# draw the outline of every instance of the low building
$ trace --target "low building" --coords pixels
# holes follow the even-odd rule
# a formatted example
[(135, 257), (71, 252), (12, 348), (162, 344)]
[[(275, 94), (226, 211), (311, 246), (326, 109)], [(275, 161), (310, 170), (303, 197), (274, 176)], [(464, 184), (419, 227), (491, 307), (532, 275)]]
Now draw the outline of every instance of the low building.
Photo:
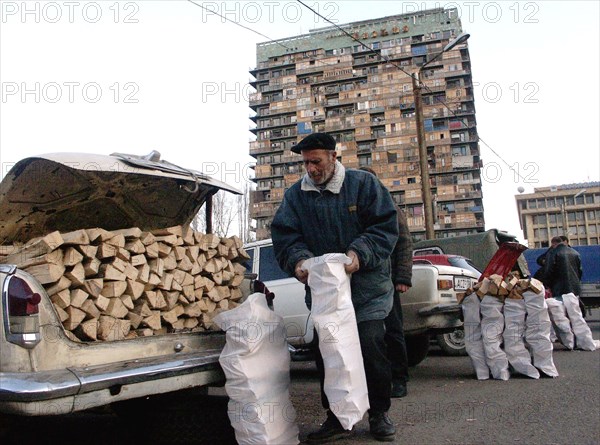
[(521, 227), (530, 247), (535, 248), (548, 247), (552, 237), (562, 235), (567, 236), (571, 245), (575, 246), (584, 245), (598, 245), (600, 238), (600, 182), (581, 183), (535, 188), (533, 193), (516, 195), (517, 206)]

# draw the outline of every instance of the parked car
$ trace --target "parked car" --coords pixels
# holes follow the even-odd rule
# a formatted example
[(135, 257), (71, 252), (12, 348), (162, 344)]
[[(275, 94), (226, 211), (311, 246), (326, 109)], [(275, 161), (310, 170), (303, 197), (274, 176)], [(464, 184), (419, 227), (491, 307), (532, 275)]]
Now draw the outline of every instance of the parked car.
[[(413, 264), (413, 287), (401, 297), (404, 319), (404, 328), (407, 345), (409, 365), (414, 366), (422, 361), (428, 353), (430, 338), (446, 333), (451, 333), (462, 324), (461, 317), (462, 311), (457, 302), (456, 294), (465, 290), (477, 281), (479, 275), (472, 270), (451, 265)], [(313, 322), (305, 303), (305, 288), (303, 284), (280, 269), (276, 261), (271, 240), (267, 239), (248, 244), (244, 247), (251, 258), (247, 264), (248, 271), (257, 274), (258, 279), (274, 294), (273, 306), (275, 311), (283, 317), (293, 359), (308, 359), (316, 346), (313, 336)]]
[[(143, 400), (151, 396), (193, 388), (205, 390), (211, 385), (223, 385), (224, 377), (218, 361), (225, 339), (224, 332), (184, 332), (111, 341), (81, 342), (69, 336), (50, 297), (40, 280), (9, 261), (0, 264), (0, 286), (2, 293), (0, 304), (0, 413), (32, 416), (65, 414), (137, 398)], [(78, 153), (54, 153), (20, 160), (6, 175), (0, 184), (0, 244), (3, 248), (21, 244), (54, 231), (66, 232), (100, 227), (108, 231), (135, 227), (145, 231), (189, 224), (204, 203), (220, 190), (240, 194), (235, 188), (197, 172), (181, 168), (160, 159), (160, 155), (154, 151), (150, 156), (114, 155), (109, 156)]]
[[(470, 259), (459, 255), (431, 254), (426, 255), (415, 255), (413, 258), (413, 264), (427, 264), (451, 266), (471, 271), (477, 280), (482, 273), (475, 266)], [(462, 326), (450, 332), (439, 333), (433, 338), (445, 354), (452, 356), (458, 356), (467, 355), (464, 338), (464, 330)], [(464, 283), (458, 283), (458, 289), (464, 290)]]

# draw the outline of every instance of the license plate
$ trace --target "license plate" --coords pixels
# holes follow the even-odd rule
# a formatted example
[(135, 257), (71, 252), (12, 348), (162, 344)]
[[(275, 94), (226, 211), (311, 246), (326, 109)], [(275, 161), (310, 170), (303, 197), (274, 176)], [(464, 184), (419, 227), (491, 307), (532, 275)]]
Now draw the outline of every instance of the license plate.
[(471, 280), (468, 278), (455, 277), (454, 280), (454, 288), (456, 291), (460, 291), (467, 290), (471, 285)]

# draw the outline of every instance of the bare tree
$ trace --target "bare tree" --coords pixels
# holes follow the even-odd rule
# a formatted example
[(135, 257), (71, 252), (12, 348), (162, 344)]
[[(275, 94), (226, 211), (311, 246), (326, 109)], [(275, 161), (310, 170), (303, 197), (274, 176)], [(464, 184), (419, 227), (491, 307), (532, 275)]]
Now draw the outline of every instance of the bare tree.
[[(238, 215), (238, 211), (234, 203), (234, 199), (227, 192), (219, 191), (212, 197), (212, 232), (220, 237), (230, 236), (230, 232), (233, 228), (232, 226)], [(200, 209), (191, 224), (192, 229), (206, 234), (206, 203)]]
[(253, 233), (250, 226), (249, 211), (250, 200), (251, 184), (250, 182), (244, 182), (242, 189), (242, 195), (237, 195), (237, 212), (239, 216), (239, 238), (245, 243), (253, 241)]

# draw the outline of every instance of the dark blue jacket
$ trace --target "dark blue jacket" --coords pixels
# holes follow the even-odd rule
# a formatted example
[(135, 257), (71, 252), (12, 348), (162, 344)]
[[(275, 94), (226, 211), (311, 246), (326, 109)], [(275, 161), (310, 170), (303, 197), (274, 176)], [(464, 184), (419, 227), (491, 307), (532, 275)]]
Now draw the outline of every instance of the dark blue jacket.
[[(395, 205), (389, 193), (372, 174), (357, 170), (346, 170), (345, 175), (339, 194), (329, 191), (301, 190), (301, 180), (287, 190), (271, 225), (271, 233), (276, 257), (281, 268), (293, 277), (297, 261), (329, 253), (345, 253), (352, 249), (357, 253), (360, 263), (360, 270), (353, 274), (351, 279), (352, 299), (358, 321), (384, 319), (392, 307), (393, 287), (391, 279), (390, 256), (398, 237), (398, 223)], [(310, 296), (307, 291), (307, 303), (310, 308)]]

